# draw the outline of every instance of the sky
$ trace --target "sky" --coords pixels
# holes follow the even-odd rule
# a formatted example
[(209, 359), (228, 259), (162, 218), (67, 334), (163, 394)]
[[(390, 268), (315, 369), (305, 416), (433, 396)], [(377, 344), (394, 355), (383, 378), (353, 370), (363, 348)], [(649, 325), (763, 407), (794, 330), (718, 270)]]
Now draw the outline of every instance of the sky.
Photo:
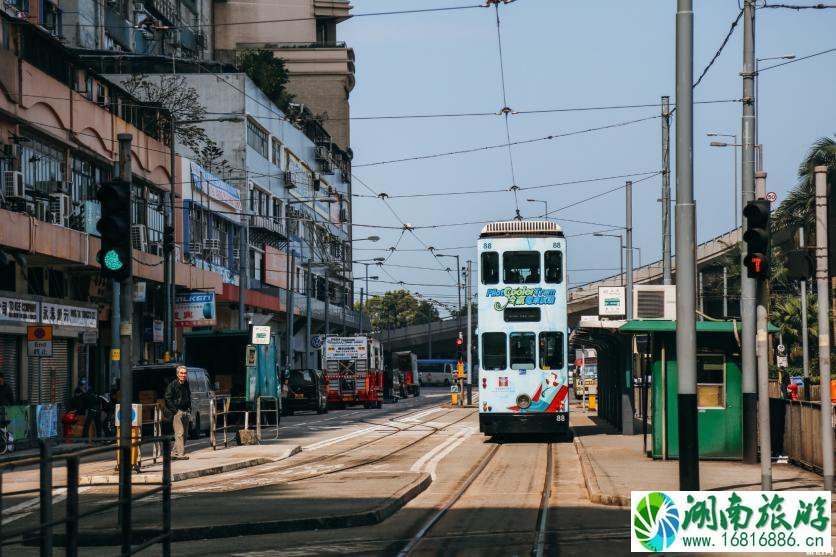
[[(350, 97), (355, 196), (353, 214), (355, 239), (378, 234), (380, 242), (355, 242), (354, 260), (388, 257), (382, 269), (372, 263), (368, 273), (385, 281), (410, 283), (408, 290), (447, 304), (456, 304), (455, 274), (442, 269), (455, 266), (454, 258), (435, 259), (426, 247), (474, 261), (480, 225), (469, 222), (513, 219), (517, 206), (512, 192), (448, 195), (457, 192), (537, 186), (633, 174), (634, 245), (640, 249), (642, 264), (661, 257), (661, 177), (653, 174), (661, 170), (660, 96), (669, 95), (675, 104), (675, 0), (599, 1), (518, 0), (499, 7), (507, 106), (517, 112), (564, 108), (656, 104), (650, 107), (509, 115), (510, 141), (521, 141), (645, 119), (639, 122), (513, 146), (513, 181), (507, 148), (483, 149), (471, 153), (378, 165), (369, 163), (505, 144), (504, 117), (497, 115), (437, 118), (361, 119), (370, 116), (481, 113), (498, 113), (504, 106), (495, 8), (353, 18), (339, 25), (338, 36), (355, 50), (357, 83)], [(835, 52), (764, 71), (760, 77), (759, 140), (763, 145), (767, 190), (777, 193), (779, 203), (796, 182), (798, 165), (815, 139), (836, 133), (836, 56)], [(518, 207), (523, 218), (542, 216), (544, 204), (527, 202), (528, 197), (548, 201), (549, 211), (572, 205), (553, 214), (567, 235), (570, 286), (618, 273), (618, 239), (592, 236), (592, 232), (625, 226), (624, 188), (625, 177), (518, 191)], [(717, 102), (694, 106), (694, 176), (698, 243), (720, 235), (735, 227), (733, 148), (709, 147), (708, 131), (741, 135), (741, 102)], [(835, 47), (836, 10), (758, 9), (755, 56), (762, 58), (792, 54), (800, 57)], [(737, 0), (696, 0), (695, 5), (695, 80), (717, 51), (739, 11)], [(695, 91), (694, 101), (733, 101), (742, 97), (742, 19), (722, 53)], [(468, 5), (467, 0), (354, 0), (353, 14)], [(400, 287), (396, 284), (370, 281), (372, 295)], [(365, 266), (355, 263), (356, 291), (364, 286)], [(671, 131), (671, 164), (675, 177), (674, 127)], [(414, 233), (397, 230), (404, 222), (416, 227)], [(436, 196), (396, 198), (418, 193), (441, 193)], [(374, 196), (388, 193), (387, 203)], [(761, 69), (777, 62), (763, 61)]]

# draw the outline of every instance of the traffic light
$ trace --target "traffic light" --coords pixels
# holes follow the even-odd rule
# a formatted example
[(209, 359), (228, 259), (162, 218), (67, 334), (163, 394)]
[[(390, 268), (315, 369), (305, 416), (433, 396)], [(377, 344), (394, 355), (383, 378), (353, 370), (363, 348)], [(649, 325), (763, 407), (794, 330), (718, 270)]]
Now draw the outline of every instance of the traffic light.
[(786, 265), (788, 277), (794, 280), (807, 280), (813, 276), (815, 272), (815, 262), (811, 254), (805, 249), (797, 249), (787, 253)]
[(762, 199), (749, 201), (743, 211), (743, 215), (746, 219), (746, 230), (743, 236), (747, 251), (744, 260), (744, 264), (747, 268), (749, 278), (768, 278), (769, 272), (770, 228), (769, 229), (770, 206), (769, 201)]
[(117, 179), (102, 183), (96, 193), (96, 197), (101, 204), (101, 216), (97, 224), (97, 229), (101, 235), (101, 248), (97, 255), (97, 259), (101, 267), (102, 276), (116, 280), (123, 280), (131, 276), (132, 272), (131, 231), (131, 207), (130, 184), (122, 180)]
[(170, 226), (165, 226), (163, 232), (163, 248), (165, 253), (172, 253), (175, 249), (175, 243), (174, 228)]

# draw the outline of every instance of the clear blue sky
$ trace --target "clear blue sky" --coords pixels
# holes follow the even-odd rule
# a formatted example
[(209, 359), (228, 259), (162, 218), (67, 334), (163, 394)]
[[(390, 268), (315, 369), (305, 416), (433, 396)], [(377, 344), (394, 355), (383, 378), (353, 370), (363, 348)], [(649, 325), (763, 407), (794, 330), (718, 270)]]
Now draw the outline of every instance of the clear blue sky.
[[(666, 93), (674, 103), (675, 0), (600, 1), (519, 0), (500, 7), (508, 103), (516, 111), (571, 107), (656, 103)], [(493, 8), (434, 13), (355, 18), (338, 26), (339, 37), (355, 49), (357, 85), (350, 97), (353, 116), (483, 112), (498, 112), (502, 106), (495, 13)], [(355, 175), (377, 192), (399, 194), (497, 189), (512, 185), (506, 149), (370, 167), (358, 166), (365, 163), (505, 143), (505, 130), (501, 116), (352, 121)], [(835, 133), (836, 52), (763, 72), (760, 83), (760, 141), (764, 144), (768, 191), (776, 192), (780, 201), (795, 182), (799, 162), (814, 139)], [(643, 123), (513, 147), (517, 185), (530, 186), (661, 169), (661, 124), (658, 118)], [(723, 103), (695, 107), (694, 152), (698, 242), (731, 230), (733, 222), (733, 149), (709, 147), (708, 131), (741, 135), (741, 103)], [(835, 47), (836, 10), (799, 12), (767, 9), (757, 11), (757, 56), (804, 55)], [(393, 266), (440, 267), (422, 245), (465, 248), (444, 251), (473, 259), (480, 225), (465, 225), (406, 233), (398, 248), (421, 250), (394, 253), (385, 268), (395, 279), (413, 283), (452, 284), (454, 279), (442, 272)], [(491, 194), (390, 200), (391, 206), (403, 220), (416, 226), (511, 218), (515, 208), (512, 192)], [(512, 142), (658, 115), (658, 107), (511, 116)], [(695, 16), (695, 79), (717, 50), (739, 10), (736, 0), (697, 0)], [(645, 264), (661, 254), (660, 180), (658, 176), (634, 185), (634, 237)], [(570, 283), (577, 284), (611, 274), (618, 266), (617, 239), (585, 236), (569, 240)], [(742, 20), (725, 50), (695, 92), (695, 101), (741, 98)], [(520, 210), (525, 218), (541, 214), (543, 205), (525, 202), (528, 197), (548, 200), (550, 211), (623, 184), (623, 179), (519, 192)], [(624, 189), (559, 212), (553, 217), (624, 226)], [(464, 5), (471, 2), (448, 0), (354, 0), (354, 13)], [(398, 220), (379, 199), (360, 198), (354, 202), (354, 223), (399, 226)], [(354, 236), (381, 235), (379, 243), (359, 242), (355, 254), (355, 259), (387, 255), (384, 249), (397, 243), (400, 231), (356, 227)], [(453, 300), (456, 288), (429, 286), (408, 289), (445, 301)], [(563, 221), (567, 235), (588, 233), (602, 227)], [(371, 285), (372, 293), (398, 288), (394, 285)], [(354, 193), (369, 194), (359, 181), (354, 181)], [(357, 278), (364, 275), (363, 265), (354, 265)], [(372, 266), (369, 273), (392, 279)]]

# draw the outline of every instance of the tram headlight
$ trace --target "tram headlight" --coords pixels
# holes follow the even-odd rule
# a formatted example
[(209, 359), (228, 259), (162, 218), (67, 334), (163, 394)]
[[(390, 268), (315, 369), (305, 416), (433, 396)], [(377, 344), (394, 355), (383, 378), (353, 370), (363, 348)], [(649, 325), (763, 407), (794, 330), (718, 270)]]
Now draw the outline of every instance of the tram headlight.
[(527, 409), (531, 404), (531, 399), (529, 395), (525, 394), (519, 394), (516, 399), (516, 405), (521, 409)]

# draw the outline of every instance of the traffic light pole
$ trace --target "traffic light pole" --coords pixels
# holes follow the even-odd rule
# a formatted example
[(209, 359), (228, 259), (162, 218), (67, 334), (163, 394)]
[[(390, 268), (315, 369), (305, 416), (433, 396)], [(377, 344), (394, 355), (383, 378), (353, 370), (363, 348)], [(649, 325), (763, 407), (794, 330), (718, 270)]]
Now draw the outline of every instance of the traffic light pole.
[[(768, 338), (769, 264), (767, 263), (765, 276), (760, 277), (758, 281), (759, 293), (756, 310), (756, 344), (758, 399), (758, 428), (760, 451), (762, 490), (767, 491), (772, 489), (771, 447), (771, 433), (770, 424), (768, 367), (769, 357)], [(766, 172), (758, 171), (755, 175), (755, 194), (758, 199), (764, 199), (766, 195)], [(770, 259), (770, 247), (768, 242), (764, 254), (766, 261)], [(767, 212), (767, 231), (769, 226)]]
[[(756, 288), (756, 279), (749, 277), (745, 263), (741, 265), (741, 293), (740, 306), (742, 327), (741, 344), (743, 423), (743, 462), (751, 464), (757, 463), (757, 387), (755, 332), (756, 310), (755, 306)], [(743, 85), (741, 194), (743, 206), (754, 199), (754, 172), (755, 168), (754, 151), (754, 98), (755, 94), (754, 83), (755, 46), (754, 37), (755, 9), (754, 0), (744, 0), (743, 33)], [(745, 219), (743, 223), (744, 229), (746, 225)]]
[(825, 491), (832, 491), (834, 487), (834, 468), (832, 406), (829, 384), (831, 375), (831, 365), (830, 350), (831, 346), (829, 309), (830, 291), (828, 261), (828, 226), (827, 187), (827, 166), (816, 166), (814, 169), (815, 183), (816, 229), (816, 271), (818, 318), (819, 367), (820, 383), (821, 437), (823, 458), (822, 465)]
[[(800, 280), (800, 293), (802, 326), (802, 348), (804, 388), (804, 399), (809, 401), (809, 391), (810, 387), (809, 376), (809, 361), (808, 332), (807, 284), (807, 278)], [(799, 248), (804, 250), (805, 246), (805, 231), (803, 225), (799, 229)]]
[[(120, 446), (119, 485), (120, 517), (122, 528), (122, 553), (126, 554), (131, 552), (131, 476), (132, 430), (131, 426), (133, 390), (132, 370), (133, 294), (133, 277), (131, 272), (122, 280), (120, 293), (121, 319), (119, 328), (121, 353), (120, 364), (121, 371), (120, 388), (121, 393)], [(132, 187), (131, 150), (132, 134), (118, 134), (119, 150), (119, 172), (121, 180), (126, 183), (130, 194)], [(128, 211), (129, 221), (132, 215), (132, 211)], [(133, 257), (129, 250), (128, 258)], [(129, 222), (128, 230), (131, 230)]]
[(467, 367), (466, 373), (467, 381), (467, 403), (469, 407), (472, 403), (472, 382), (473, 376), (472, 353), (472, 295), (471, 291), (472, 287), (472, 261), (468, 260), (466, 263), (467, 267), (466, 282), (466, 288), (465, 292), (466, 296), (467, 312), (467, 334), (466, 341), (467, 357), (466, 355)]

